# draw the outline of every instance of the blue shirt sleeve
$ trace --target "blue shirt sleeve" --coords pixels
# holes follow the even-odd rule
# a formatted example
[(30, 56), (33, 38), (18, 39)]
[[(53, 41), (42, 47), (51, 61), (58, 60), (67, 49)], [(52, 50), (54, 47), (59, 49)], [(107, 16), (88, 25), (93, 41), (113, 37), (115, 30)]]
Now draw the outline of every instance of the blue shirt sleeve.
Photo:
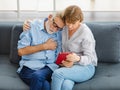
[(31, 40), (29, 30), (27, 31), (25, 31), (20, 34), (20, 40), (18, 42), (18, 49), (23, 48), (27, 46), (30, 46), (30, 42)]
[[(20, 40), (18, 41), (18, 50), (19, 48), (23, 48), (28, 46), (31, 46), (32, 43), (34, 38), (37, 38), (37, 35), (40, 29), (41, 30), (44, 27), (43, 24), (41, 24), (41, 21), (38, 20), (34, 20), (33, 22), (31, 22), (30, 26), (31, 26), (30, 30), (25, 31), (20, 34)], [(43, 22), (42, 22), (43, 23)]]

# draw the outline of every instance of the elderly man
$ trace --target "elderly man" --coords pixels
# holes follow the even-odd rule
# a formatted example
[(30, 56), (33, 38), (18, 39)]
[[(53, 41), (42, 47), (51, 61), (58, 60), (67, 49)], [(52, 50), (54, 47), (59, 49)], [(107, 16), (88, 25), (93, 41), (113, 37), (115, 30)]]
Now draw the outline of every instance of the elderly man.
[(20, 39), (18, 42), (18, 54), (23, 57), (22, 58), (19, 64), (20, 66), (17, 71), (20, 77), (26, 84), (30, 86), (30, 90), (50, 90), (50, 85), (49, 81), (51, 80), (51, 76), (53, 71), (58, 68), (58, 65), (55, 64), (55, 61), (58, 54), (61, 50), (61, 29), (63, 28), (64, 24), (61, 18), (62, 18), (61, 14), (56, 14), (56, 16), (49, 15), (48, 18), (46, 18), (42, 20), (33, 20), (30, 24), (31, 27), (30, 30), (25, 31), (21, 33), (20, 38)]

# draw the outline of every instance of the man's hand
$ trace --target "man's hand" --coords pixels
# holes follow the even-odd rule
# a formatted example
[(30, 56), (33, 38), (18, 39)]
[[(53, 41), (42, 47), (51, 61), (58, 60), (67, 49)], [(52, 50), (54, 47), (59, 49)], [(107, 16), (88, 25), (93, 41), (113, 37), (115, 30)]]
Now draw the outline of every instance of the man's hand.
[(57, 42), (56, 41), (52, 39), (48, 39), (44, 44), (45, 45), (43, 45), (46, 50), (55, 50), (57, 47)]

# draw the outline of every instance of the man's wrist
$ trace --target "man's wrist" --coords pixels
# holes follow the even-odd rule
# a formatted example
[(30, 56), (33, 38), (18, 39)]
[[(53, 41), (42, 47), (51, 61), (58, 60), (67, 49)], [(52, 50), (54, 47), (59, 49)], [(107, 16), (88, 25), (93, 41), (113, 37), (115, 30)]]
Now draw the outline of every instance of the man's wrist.
[(47, 48), (47, 44), (45, 43), (43, 44), (42, 45), (44, 50), (45, 50), (49, 49)]

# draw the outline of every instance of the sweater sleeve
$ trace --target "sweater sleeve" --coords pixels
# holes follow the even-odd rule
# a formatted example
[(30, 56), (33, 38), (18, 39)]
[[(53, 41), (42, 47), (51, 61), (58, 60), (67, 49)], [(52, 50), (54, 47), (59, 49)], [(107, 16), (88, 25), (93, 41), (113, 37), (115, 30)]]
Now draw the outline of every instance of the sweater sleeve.
[(94, 60), (96, 60), (95, 45), (95, 41), (94, 40), (86, 39), (88, 40), (84, 40), (82, 43), (82, 47), (83, 55), (81, 55), (81, 59), (79, 63), (79, 64), (84, 65), (92, 64), (96, 65), (98, 63)]

